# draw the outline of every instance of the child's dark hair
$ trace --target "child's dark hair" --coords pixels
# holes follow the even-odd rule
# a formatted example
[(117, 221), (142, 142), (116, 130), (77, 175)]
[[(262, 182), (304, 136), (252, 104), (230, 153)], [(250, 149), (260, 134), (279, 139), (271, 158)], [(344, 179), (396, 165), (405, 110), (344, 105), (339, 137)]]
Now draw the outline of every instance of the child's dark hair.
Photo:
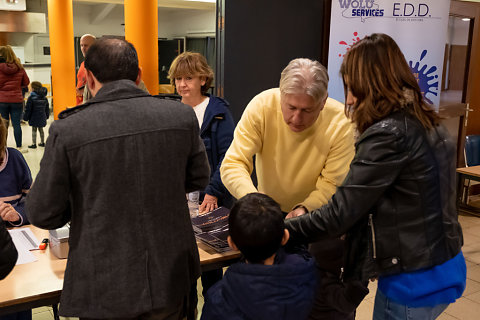
[(42, 88), (42, 83), (41, 83), (37, 81), (34, 81), (31, 83), (31, 87), (33, 91), (37, 91)]
[(283, 215), (279, 204), (267, 195), (259, 193), (250, 193), (238, 200), (233, 207), (229, 216), (229, 233), (232, 240), (244, 256), (247, 261), (251, 263), (263, 263), (263, 261), (272, 256), (280, 248), (285, 228)]

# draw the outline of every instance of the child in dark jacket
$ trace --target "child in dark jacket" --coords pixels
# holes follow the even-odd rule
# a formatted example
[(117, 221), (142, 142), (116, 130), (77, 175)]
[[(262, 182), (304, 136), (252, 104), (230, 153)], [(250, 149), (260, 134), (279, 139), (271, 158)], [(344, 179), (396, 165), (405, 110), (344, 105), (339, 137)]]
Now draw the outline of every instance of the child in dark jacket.
[(251, 193), (237, 201), (230, 213), (229, 220), (229, 234), (228, 241), (230, 246), (241, 251), (245, 260), (229, 267), (222, 280), (208, 290), (202, 314), (202, 319), (306, 319), (311, 309), (316, 285), (315, 266), (314, 260), (306, 250), (299, 253), (291, 254), (287, 253), (280, 247), (288, 241), (289, 234), (284, 225), (283, 215), (279, 206), (275, 201), (266, 195), (258, 193)]
[(41, 83), (37, 81), (32, 81), (31, 86), (32, 90), (29, 97), (27, 101), (24, 118), (25, 121), (28, 121), (30, 126), (32, 126), (32, 136), (33, 144), (27, 147), (33, 149), (37, 148), (36, 141), (37, 133), (37, 129), (40, 134), (40, 141), (39, 146), (44, 148), (44, 133), (43, 129), (46, 125), (46, 121), (48, 118), (50, 113), (49, 110), (49, 103), (46, 97), (47, 89), (43, 87)]

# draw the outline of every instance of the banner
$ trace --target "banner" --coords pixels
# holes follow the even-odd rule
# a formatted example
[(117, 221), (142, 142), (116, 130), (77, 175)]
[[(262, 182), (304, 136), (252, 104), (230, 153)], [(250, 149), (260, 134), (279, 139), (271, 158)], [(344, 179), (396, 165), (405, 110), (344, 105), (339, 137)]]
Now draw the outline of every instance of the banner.
[(339, 72), (343, 57), (351, 46), (366, 36), (375, 33), (384, 33), (389, 35), (397, 42), (418, 82), (424, 98), (438, 109), (440, 99), (441, 81), (447, 32), (450, 1), (446, 0), (399, 1), (385, 0), (333, 0), (332, 5), (328, 69), (330, 78), (329, 87), (329, 96), (342, 102), (345, 100), (343, 84)]

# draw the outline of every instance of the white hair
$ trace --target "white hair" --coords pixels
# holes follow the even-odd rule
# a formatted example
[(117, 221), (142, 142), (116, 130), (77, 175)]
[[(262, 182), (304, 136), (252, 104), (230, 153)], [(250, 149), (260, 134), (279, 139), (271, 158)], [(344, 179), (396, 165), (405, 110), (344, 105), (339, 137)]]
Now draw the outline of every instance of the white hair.
[(317, 61), (312, 60), (305, 58), (298, 58), (291, 61), (283, 71), (282, 70), (280, 81), (280, 90), (282, 95), (289, 94), (306, 94), (312, 97), (316, 105), (319, 104), (328, 96), (328, 81), (329, 79), (327, 71), (325, 67)]

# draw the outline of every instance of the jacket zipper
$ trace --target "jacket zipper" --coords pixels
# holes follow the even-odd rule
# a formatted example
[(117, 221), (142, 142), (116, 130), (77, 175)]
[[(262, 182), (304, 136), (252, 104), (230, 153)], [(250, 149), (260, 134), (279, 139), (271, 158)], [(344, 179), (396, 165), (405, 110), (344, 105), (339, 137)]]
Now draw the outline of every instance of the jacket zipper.
[(373, 259), (376, 259), (376, 244), (375, 233), (373, 221), (373, 214), (369, 214), (369, 221), (368, 223), (370, 227), (372, 236), (372, 243), (373, 255)]

